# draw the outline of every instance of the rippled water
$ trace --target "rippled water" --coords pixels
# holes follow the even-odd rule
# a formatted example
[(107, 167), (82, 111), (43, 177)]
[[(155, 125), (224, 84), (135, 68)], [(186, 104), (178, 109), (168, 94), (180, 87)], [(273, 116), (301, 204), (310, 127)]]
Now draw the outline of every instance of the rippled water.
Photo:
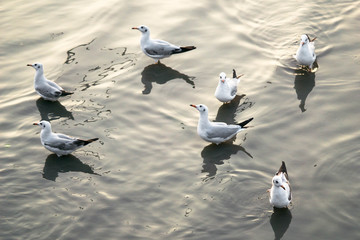
[[(360, 1), (226, 1), (118, 1), (21, 1), (6, 1), (1, 4), (0, 72), (1, 146), (0, 189), (1, 239), (284, 239), (360, 239), (358, 201), (360, 197), (359, 170), (359, 126), (360, 54), (359, 39)], [(215, 146), (201, 140), (195, 132), (199, 113), (188, 105), (204, 103), (210, 108), (210, 119), (231, 123), (254, 117), (252, 128), (238, 134), (234, 142)], [(31, 124), (42, 119), (50, 120), (55, 131), (86, 138), (99, 137), (99, 141), (60, 159), (43, 148), (39, 139), (40, 129)], [(142, 53), (139, 46), (140, 33), (130, 28), (142, 24), (149, 26), (153, 37), (163, 39), (179, 45), (196, 45), (196, 50), (166, 59), (159, 65)], [(286, 161), (293, 190), (293, 202), (289, 210), (274, 211), (268, 201), (267, 190), (270, 186), (272, 176), (282, 161)], [(33, 88), (34, 70), (25, 64), (43, 62), (46, 76), (74, 94), (53, 103), (39, 99)], [(315, 37), (319, 68), (315, 73), (303, 73), (293, 58), (303, 32)], [(223, 71), (230, 75), (233, 68), (243, 74), (238, 96), (230, 105), (223, 105), (214, 98), (219, 73)]]

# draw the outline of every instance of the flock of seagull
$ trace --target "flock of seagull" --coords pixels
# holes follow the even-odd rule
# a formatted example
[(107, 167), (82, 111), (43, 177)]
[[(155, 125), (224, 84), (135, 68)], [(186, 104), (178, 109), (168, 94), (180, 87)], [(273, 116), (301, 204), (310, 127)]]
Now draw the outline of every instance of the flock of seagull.
[[(232, 138), (241, 131), (247, 128), (247, 124), (253, 120), (253, 117), (237, 124), (227, 124), (223, 122), (215, 122), (209, 121), (208, 114), (209, 111), (207, 106), (203, 104), (194, 105), (194, 103), (189, 105), (195, 108), (199, 111), (200, 115), (197, 128), (198, 135), (204, 140), (212, 143), (219, 144), (227, 141)], [(69, 154), (78, 149), (99, 139), (95, 138), (84, 140), (68, 136), (64, 134), (52, 132), (51, 125), (48, 121), (43, 120), (33, 124), (41, 127), (40, 139), (43, 146), (48, 150), (54, 153), (59, 157)], [(169, 57), (174, 54), (182, 53), (196, 49), (195, 45), (182, 47), (174, 45), (165, 41), (150, 38), (150, 29), (146, 26), (142, 25), (131, 29), (139, 30), (142, 34), (140, 42), (141, 48), (144, 54), (154, 59), (159, 63), (161, 59)], [(270, 194), (269, 202), (276, 208), (287, 208), (291, 202), (292, 198), (290, 184), (285, 162), (283, 160), (282, 163), (272, 180), (272, 187), (268, 190)], [(47, 79), (44, 75), (43, 65), (41, 63), (27, 64), (27, 66), (33, 67), (36, 71), (34, 79), (34, 87), (36, 92), (44, 99), (50, 101), (57, 101), (60, 97), (72, 94), (74, 93), (66, 91), (56, 83)], [(221, 102), (225, 104), (231, 102), (235, 97), (237, 93), (237, 87), (240, 82), (241, 75), (237, 75), (234, 69), (232, 78), (227, 78), (224, 72), (220, 73), (218, 85), (215, 92), (215, 97)], [(300, 45), (294, 57), (300, 65), (305, 67), (306, 71), (311, 71), (316, 62), (316, 58), (314, 42), (316, 38), (312, 39), (307, 35), (302, 35)]]

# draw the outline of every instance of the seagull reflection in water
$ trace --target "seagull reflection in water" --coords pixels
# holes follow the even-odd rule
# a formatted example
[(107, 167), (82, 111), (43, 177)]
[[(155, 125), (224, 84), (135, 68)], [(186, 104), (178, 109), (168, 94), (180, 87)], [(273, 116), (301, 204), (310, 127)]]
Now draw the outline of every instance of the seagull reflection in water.
[(203, 149), (201, 153), (201, 157), (203, 158), (203, 166), (202, 173), (206, 172), (209, 174), (205, 177), (207, 178), (211, 178), (215, 176), (217, 172), (217, 168), (216, 165), (220, 165), (224, 164), (223, 160), (227, 160), (230, 159), (231, 155), (235, 155), (238, 151), (242, 151), (243, 152), (251, 158), (253, 158), (251, 154), (246, 151), (245, 148), (240, 145), (237, 145), (228, 143), (224, 143), (217, 145), (212, 143), (208, 145)]
[(36, 101), (36, 105), (40, 114), (42, 120), (50, 121), (62, 118), (66, 118), (74, 120), (74, 118), (72, 114), (72, 112), (68, 111), (59, 101), (51, 102), (52, 101), (47, 101), (41, 98), (40, 98)]
[(164, 84), (171, 80), (176, 79), (181, 79), (185, 80), (185, 82), (191, 85), (195, 88), (195, 84), (193, 80), (196, 77), (191, 77), (187, 75), (181, 73), (161, 63), (157, 63), (159, 64), (153, 64), (146, 67), (144, 69), (141, 74), (142, 75), (142, 79), (141, 80), (144, 85), (144, 89), (142, 93), (144, 94), (148, 94), (152, 91), (153, 83), (161, 84)]
[(292, 219), (292, 215), (289, 209), (287, 208), (274, 208), (273, 211), (274, 211), (270, 218), (270, 223), (274, 232), (275, 236), (275, 240), (280, 240), (283, 236), (287, 230), (290, 224)]
[(60, 157), (59, 156), (58, 158), (56, 154), (51, 154), (47, 157), (43, 170), (43, 178), (44, 178), (48, 180), (55, 181), (59, 174), (59, 173), (74, 172), (80, 172), (97, 175), (101, 176), (100, 175), (94, 172), (92, 168), (88, 165), (81, 162), (78, 158), (73, 155), (68, 155)]
[(307, 97), (309, 94), (313, 89), (315, 85), (315, 73), (313, 72), (307, 72), (303, 70), (299, 69), (295, 70), (295, 74), (294, 89), (296, 90), (297, 98), (300, 102), (299, 108), (300, 108), (302, 112), (306, 112), (305, 104)]

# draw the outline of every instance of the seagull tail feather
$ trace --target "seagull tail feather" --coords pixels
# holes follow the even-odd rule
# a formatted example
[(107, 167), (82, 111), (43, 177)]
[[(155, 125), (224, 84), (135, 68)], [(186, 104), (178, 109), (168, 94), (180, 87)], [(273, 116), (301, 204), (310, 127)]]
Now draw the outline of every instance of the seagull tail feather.
[(178, 49), (173, 52), (173, 54), (181, 53), (189, 51), (196, 49), (196, 47), (194, 46), (187, 46), (183, 47), (180, 47), (180, 50), (178, 50)]
[(73, 94), (73, 92), (68, 92), (63, 90), (62, 89), (61, 94), (60, 96), (64, 96)]
[(284, 161), (282, 161), (282, 164), (279, 169), (277, 173), (278, 173), (282, 172), (285, 173), (287, 178), (288, 178), (288, 175), (286, 166)]
[(254, 119), (252, 118), (249, 119), (237, 124), (238, 125), (242, 127), (242, 128), (246, 128), (246, 126), (244, 125), (246, 125)]
[(92, 139), (84, 140), (80, 140), (83, 142), (84, 146), (99, 139), (100, 138), (94, 138)]

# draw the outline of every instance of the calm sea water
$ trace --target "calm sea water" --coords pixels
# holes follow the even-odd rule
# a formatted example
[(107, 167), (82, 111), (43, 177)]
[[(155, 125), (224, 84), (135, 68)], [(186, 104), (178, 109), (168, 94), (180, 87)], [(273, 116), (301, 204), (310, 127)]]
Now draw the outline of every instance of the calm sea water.
[[(360, 50), (360, 1), (354, 1), (160, 1), (2, 1), (1, 3), (0, 80), (0, 161), (0, 239), (275, 239), (360, 239), (358, 205), (360, 194), (359, 162)], [(196, 133), (198, 112), (188, 104), (204, 103), (210, 108), (210, 120), (238, 122), (253, 116), (252, 128), (238, 134), (234, 142), (215, 146), (201, 140)], [(31, 124), (42, 119), (50, 120), (55, 131), (83, 138), (100, 137), (99, 141), (60, 159), (43, 148), (39, 138), (40, 129)], [(140, 33), (130, 29), (141, 24), (150, 26), (152, 37), (163, 39), (179, 45), (196, 45), (196, 50), (166, 59), (159, 65), (142, 53), (139, 45)], [(282, 162), (286, 162), (293, 190), (293, 202), (289, 210), (274, 212), (268, 201), (267, 189), (271, 187), (271, 178)], [(54, 103), (43, 101), (33, 90), (34, 70), (25, 64), (43, 62), (46, 76), (74, 94)], [(292, 56), (298, 47), (300, 36), (305, 33), (315, 38), (319, 69), (310, 75), (301, 72)], [(239, 89), (239, 96), (229, 105), (223, 105), (214, 98), (219, 73), (223, 71), (230, 75), (233, 68), (244, 74)]]

